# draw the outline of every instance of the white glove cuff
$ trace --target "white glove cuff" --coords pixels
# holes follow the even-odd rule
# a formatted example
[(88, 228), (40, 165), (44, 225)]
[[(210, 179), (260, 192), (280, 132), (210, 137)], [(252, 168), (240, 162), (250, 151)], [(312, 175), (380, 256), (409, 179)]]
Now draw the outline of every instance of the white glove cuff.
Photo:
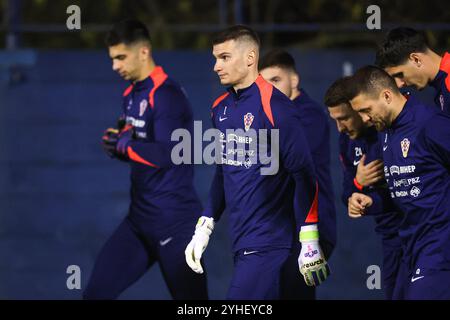
[(196, 225), (196, 231), (195, 231), (197, 234), (197, 231), (201, 231), (205, 233), (209, 236), (212, 232), (214, 228), (214, 219), (210, 217), (209, 217), (204, 216), (200, 217)]
[(315, 242), (319, 240), (319, 233), (318, 229), (317, 224), (312, 224), (314, 225), (310, 225), (302, 226), (299, 234), (299, 238), (300, 242)]

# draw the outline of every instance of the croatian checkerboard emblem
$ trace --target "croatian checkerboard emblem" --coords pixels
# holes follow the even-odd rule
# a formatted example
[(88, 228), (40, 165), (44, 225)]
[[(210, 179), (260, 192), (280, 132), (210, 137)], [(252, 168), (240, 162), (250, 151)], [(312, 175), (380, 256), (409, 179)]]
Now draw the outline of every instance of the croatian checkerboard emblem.
[(410, 143), (409, 139), (405, 138), (401, 141), (401, 148), (404, 159), (405, 158), (407, 157), (410, 145)]
[(145, 99), (140, 102), (139, 116), (143, 116), (144, 113), (148, 105), (147, 99), (146, 101)]
[(250, 113), (246, 113), (248, 114), (244, 115), (244, 123), (245, 131), (248, 131), (249, 130), (252, 123), (254, 119), (254, 116)]

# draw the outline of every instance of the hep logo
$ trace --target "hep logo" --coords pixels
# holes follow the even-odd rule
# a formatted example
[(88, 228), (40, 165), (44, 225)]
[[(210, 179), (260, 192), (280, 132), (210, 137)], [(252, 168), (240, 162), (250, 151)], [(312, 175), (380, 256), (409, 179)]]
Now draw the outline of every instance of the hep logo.
[(317, 254), (318, 254), (318, 250), (312, 250), (307, 252), (303, 255), (306, 257), (312, 258), (313, 257)]

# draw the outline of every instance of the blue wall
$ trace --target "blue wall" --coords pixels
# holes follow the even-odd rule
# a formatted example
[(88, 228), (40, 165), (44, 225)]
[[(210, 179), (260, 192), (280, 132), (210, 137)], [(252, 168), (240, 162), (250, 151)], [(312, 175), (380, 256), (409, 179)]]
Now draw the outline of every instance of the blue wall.
[[(109, 159), (101, 149), (100, 138), (104, 129), (114, 123), (121, 107), (121, 94), (126, 84), (113, 72), (106, 52), (36, 51), (0, 52), (0, 299), (79, 299), (82, 291), (66, 289), (66, 267), (73, 264), (80, 266), (82, 274), (82, 290), (87, 283), (96, 256), (105, 241), (126, 214), (129, 183), (127, 166)], [(374, 223), (371, 219), (350, 220), (338, 197), (338, 245), (330, 262), (333, 273), (332, 277), (318, 289), (318, 297), (324, 299), (380, 299), (384, 297), (380, 290), (368, 290), (366, 286), (366, 266), (381, 263), (379, 238), (373, 232)], [(157, 52), (154, 59), (185, 87), (194, 109), (195, 120), (204, 120), (204, 127), (210, 126), (209, 107), (222, 90), (212, 69), (213, 61), (209, 52), (179, 52)], [(294, 52), (302, 79), (302, 85), (314, 99), (322, 101), (323, 94), (332, 81), (342, 75), (343, 62), (351, 62), (356, 68), (373, 60), (371, 52), (323, 51)], [(219, 223), (205, 254), (209, 278), (210, 296), (215, 299), (224, 299), (231, 274), (232, 263), (225, 219)], [(170, 299), (158, 266), (154, 266), (145, 276), (122, 295), (123, 299)], [(197, 164), (195, 184), (200, 197), (205, 202), (214, 168)], [(341, 193), (341, 173), (337, 149), (337, 133), (332, 122), (332, 170), (336, 195)], [(429, 99), (429, 91), (424, 96)]]

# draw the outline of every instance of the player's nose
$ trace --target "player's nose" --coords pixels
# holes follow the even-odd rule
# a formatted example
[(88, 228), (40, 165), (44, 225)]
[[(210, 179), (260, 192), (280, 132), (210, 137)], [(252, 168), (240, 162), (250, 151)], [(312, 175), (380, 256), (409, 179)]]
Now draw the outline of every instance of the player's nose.
[(117, 72), (120, 68), (120, 64), (116, 61), (114, 61), (112, 65), (112, 67), (113, 71)]
[(222, 69), (218, 61), (217, 60), (214, 66), (214, 70), (217, 74)]
[(395, 78), (396, 84), (398, 88), (403, 88), (407, 86), (406, 81), (403, 80), (398, 78)]
[(371, 119), (367, 114), (362, 114), (361, 117), (364, 123), (368, 123)]

